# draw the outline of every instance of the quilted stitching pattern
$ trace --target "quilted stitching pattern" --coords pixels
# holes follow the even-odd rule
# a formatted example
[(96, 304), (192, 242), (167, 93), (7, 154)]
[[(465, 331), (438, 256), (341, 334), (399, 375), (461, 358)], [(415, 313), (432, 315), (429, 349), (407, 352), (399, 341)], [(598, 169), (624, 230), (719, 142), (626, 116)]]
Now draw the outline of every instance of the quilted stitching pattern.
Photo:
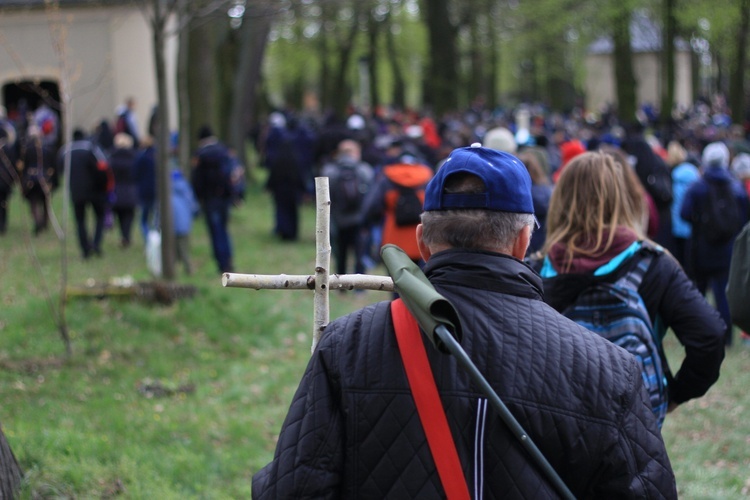
[[(459, 309), (464, 330), (463, 346), (503, 400), (577, 497), (586, 498), (675, 498), (673, 474), (648, 402), (637, 391), (642, 389), (638, 367), (628, 354), (561, 316), (541, 301), (488, 292), (479, 304), (475, 303), (477, 290), (449, 287), (441, 290)], [(274, 461), (254, 478), (254, 496), (266, 498), (444, 498), (443, 492), (411, 397), (392, 331), (388, 303), (380, 303), (334, 322), (327, 331), (311, 361), (285, 421)], [(490, 407), (484, 444), (484, 498), (556, 498), (556, 494)], [(482, 396), (455, 364), (455, 360), (428, 347), (429, 356), (469, 486), (473, 492), (476, 401)]]

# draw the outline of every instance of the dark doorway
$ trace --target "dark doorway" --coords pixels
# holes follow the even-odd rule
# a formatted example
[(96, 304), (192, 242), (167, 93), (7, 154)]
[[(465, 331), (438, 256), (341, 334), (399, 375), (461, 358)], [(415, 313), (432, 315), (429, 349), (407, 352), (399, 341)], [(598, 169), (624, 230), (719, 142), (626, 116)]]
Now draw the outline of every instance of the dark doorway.
[[(56, 81), (48, 80), (37, 81), (26, 80), (3, 84), (2, 90), (2, 102), (6, 109), (8, 118), (12, 121), (20, 131), (25, 129), (26, 125), (25, 115), (32, 113), (44, 103), (58, 116), (58, 123), (62, 123), (61, 116), (61, 104), (59, 87)], [(61, 127), (58, 127), (58, 135), (61, 136)]]

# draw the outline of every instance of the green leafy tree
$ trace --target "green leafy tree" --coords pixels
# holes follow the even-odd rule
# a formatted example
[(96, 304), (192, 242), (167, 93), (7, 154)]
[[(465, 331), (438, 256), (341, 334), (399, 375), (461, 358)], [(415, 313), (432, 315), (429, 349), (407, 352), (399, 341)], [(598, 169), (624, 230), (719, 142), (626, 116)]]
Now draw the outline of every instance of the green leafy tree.
[(709, 44), (709, 53), (712, 63), (712, 87), (704, 90), (728, 94), (728, 101), (731, 109), (732, 119), (735, 123), (741, 123), (746, 109), (748, 46), (750, 35), (750, 2), (746, 0), (715, 0), (708, 9), (705, 3), (698, 0), (681, 0), (681, 8), (677, 10), (677, 20), (680, 25), (692, 30), (694, 37), (707, 40)]
[(633, 10), (628, 0), (620, 1), (614, 11), (611, 21), (613, 45), (613, 59), (615, 76), (618, 114), (620, 119), (625, 123), (635, 121), (637, 107), (636, 96), (636, 80), (633, 65), (632, 43), (630, 29)]
[[(521, 85), (529, 90), (528, 98), (547, 102), (553, 109), (571, 109), (575, 103), (575, 92), (570, 90), (576, 85), (576, 67), (581, 61), (580, 47), (585, 42), (581, 35), (587, 28), (583, 19), (590, 19), (597, 14), (587, 6), (567, 0), (544, 0), (534, 4), (520, 4), (516, 17), (519, 28), (517, 38), (522, 51), (520, 59), (522, 75), (533, 80), (532, 82), (522, 81)], [(602, 34), (599, 30), (593, 30), (594, 35)]]

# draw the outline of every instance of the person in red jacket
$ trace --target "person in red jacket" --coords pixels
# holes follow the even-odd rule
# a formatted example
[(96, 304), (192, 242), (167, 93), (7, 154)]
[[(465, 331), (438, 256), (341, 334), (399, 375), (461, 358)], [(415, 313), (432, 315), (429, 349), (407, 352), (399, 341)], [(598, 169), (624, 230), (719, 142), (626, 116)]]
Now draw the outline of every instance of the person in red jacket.
[[(421, 206), (424, 202), (424, 189), (434, 174), (431, 168), (408, 155), (404, 155), (396, 162), (383, 167), (379, 179), (364, 201), (363, 207), (364, 219), (370, 222), (378, 222), (382, 224), (382, 245), (393, 244), (401, 247), (414, 262), (421, 260), (416, 238), (416, 228), (419, 223), (419, 216), (421, 212)], [(419, 201), (419, 207), (407, 207), (407, 198), (415, 195)], [(409, 214), (405, 214), (408, 208)]]

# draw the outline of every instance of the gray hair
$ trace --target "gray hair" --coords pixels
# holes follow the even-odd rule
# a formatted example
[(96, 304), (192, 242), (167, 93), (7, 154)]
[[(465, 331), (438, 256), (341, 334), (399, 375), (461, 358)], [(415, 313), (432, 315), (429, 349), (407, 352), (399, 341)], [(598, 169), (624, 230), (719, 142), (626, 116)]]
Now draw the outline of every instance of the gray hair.
[(446, 245), (455, 248), (496, 251), (500, 250), (509, 251), (521, 230), (526, 226), (530, 226), (533, 230), (535, 223), (534, 214), (504, 212), (479, 209), (469, 209), (465, 210), (453, 210), (424, 212), (420, 218), (423, 226), (422, 239), (427, 246), (438, 245)]

